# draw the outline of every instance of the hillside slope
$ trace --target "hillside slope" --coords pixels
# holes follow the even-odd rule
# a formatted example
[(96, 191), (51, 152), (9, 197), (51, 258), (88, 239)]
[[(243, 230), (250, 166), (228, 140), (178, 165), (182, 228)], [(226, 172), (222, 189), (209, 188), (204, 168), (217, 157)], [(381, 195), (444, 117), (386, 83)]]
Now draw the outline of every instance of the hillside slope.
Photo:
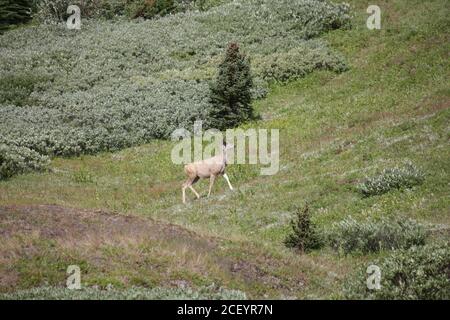
[[(230, 193), (222, 180), (216, 185), (213, 196), (195, 201), (191, 197), (189, 205), (181, 205), (181, 184), (184, 178), (181, 166), (174, 166), (170, 160), (171, 142), (159, 141), (117, 152), (74, 158), (57, 158), (52, 163), (52, 172), (21, 175), (0, 183), (0, 205), (47, 205), (119, 212), (176, 224), (195, 231), (199, 237), (224, 239), (224, 248), (219, 255), (239, 262), (233, 267), (244, 272), (269, 274), (265, 281), (255, 278), (248, 281), (223, 274), (217, 261), (209, 260), (204, 270), (188, 263), (185, 272), (171, 274), (172, 280), (184, 280), (194, 287), (214, 283), (232, 289), (244, 291), (250, 297), (342, 298), (342, 287), (359, 266), (388, 253), (340, 255), (327, 247), (304, 255), (284, 247), (283, 240), (289, 231), (289, 222), (295, 207), (309, 202), (315, 224), (325, 230), (348, 216), (360, 221), (370, 217), (407, 217), (446, 231), (450, 226), (449, 198), (450, 166), (449, 130), (450, 116), (450, 35), (449, 2), (444, 0), (426, 1), (379, 1), (383, 18), (381, 31), (370, 31), (365, 26), (367, 1), (350, 1), (354, 15), (352, 30), (335, 30), (325, 36), (333, 48), (344, 53), (351, 70), (339, 75), (326, 71), (316, 72), (300, 80), (284, 85), (273, 85), (267, 98), (254, 104), (263, 119), (247, 126), (280, 129), (280, 172), (273, 176), (259, 176), (257, 168), (249, 166), (229, 166), (229, 177), (238, 190)], [(65, 274), (64, 265), (72, 260), (69, 254), (62, 261), (57, 250), (37, 250), (20, 260), (2, 268), (17, 270), (15, 288), (2, 284), (1, 290), (6, 291), (42, 285), (61, 285)], [(424, 183), (411, 189), (395, 190), (379, 196), (363, 197), (356, 191), (356, 184), (381, 170), (399, 165), (409, 160), (426, 173)], [(88, 285), (112, 283), (116, 286), (127, 288), (132, 285), (168, 286), (167, 278), (156, 276), (148, 284), (144, 277), (135, 282), (126, 280), (127, 266), (121, 255), (114, 252), (107, 256), (116, 267), (98, 270), (89, 259), (83, 264)], [(172, 269), (185, 259), (176, 251), (164, 266)], [(138, 244), (129, 243), (126, 250), (138, 256), (142, 251)], [(448, 231), (431, 237), (430, 242), (439, 239), (449, 240)], [(158, 260), (144, 262), (144, 269), (164, 264)], [(200, 182), (197, 189), (206, 194), (207, 182)], [(37, 264), (46, 272), (31, 274)], [(97, 250), (109, 250), (106, 243)], [(248, 265), (256, 265), (264, 271), (256, 270)], [(34, 241), (46, 243), (45, 239), (39, 238)], [(152, 252), (145, 254), (150, 259), (154, 256)]]

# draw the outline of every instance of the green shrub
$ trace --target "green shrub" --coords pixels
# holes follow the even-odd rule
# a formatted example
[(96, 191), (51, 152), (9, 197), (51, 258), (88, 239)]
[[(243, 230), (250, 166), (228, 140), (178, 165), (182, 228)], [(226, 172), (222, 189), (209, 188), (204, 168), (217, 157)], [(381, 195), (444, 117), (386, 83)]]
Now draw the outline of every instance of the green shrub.
[(323, 69), (333, 71), (339, 73), (347, 70), (348, 68), (342, 57), (329, 49), (323, 41), (309, 42), (308, 46), (301, 45), (286, 52), (279, 52), (269, 55), (263, 57), (259, 57), (253, 60), (255, 70), (263, 79), (268, 81), (275, 80), (281, 82), (290, 81), (301, 78), (317, 69)]
[(79, 2), (81, 1), (63, 0), (39, 0), (37, 4), (37, 12), (34, 14), (34, 18), (39, 22), (44, 23), (54, 23), (59, 22), (66, 21), (70, 14), (67, 14), (67, 9), (69, 5), (76, 5), (80, 7), (81, 14), (82, 18), (86, 17), (87, 5), (93, 5), (94, 2), (86, 2), (86, 4)]
[(38, 4), (38, 9), (35, 18), (41, 22), (52, 23), (65, 21), (69, 16), (66, 11), (69, 5), (76, 5), (80, 7), (81, 14), (82, 18), (99, 18), (112, 19), (118, 16), (127, 17), (131, 19), (140, 18), (148, 19), (174, 13), (197, 9), (202, 10), (206, 10), (212, 7), (230, 1), (228, 0), (171, 0), (91, 0), (87, 1), (77, 0), (35, 0)]
[(367, 179), (357, 187), (358, 190), (362, 195), (367, 197), (375, 195), (380, 195), (388, 192), (393, 189), (410, 188), (420, 184), (424, 181), (425, 175), (415, 166), (409, 162), (404, 165), (405, 166), (385, 169), (378, 175)]
[(186, 3), (192, 7), (201, 11), (206, 11), (212, 8), (231, 1), (233, 0), (184, 0), (186, 1), (181, 0), (186, 4)]
[(0, 33), (8, 29), (12, 26), (24, 23), (30, 20), (32, 16), (32, 11), (34, 7), (34, 0), (2, 0), (0, 3)]
[(427, 299), (446, 300), (450, 299), (450, 243), (438, 243), (436, 244), (418, 247), (412, 247), (407, 250), (399, 250), (392, 252), (392, 254), (383, 260), (371, 263), (380, 267), (381, 275), (381, 288), (372, 290), (368, 289), (366, 282), (368, 275), (364, 267), (344, 285), (344, 295), (350, 299)]
[(26, 72), (21, 73), (4, 73), (0, 79), (0, 104), (20, 106), (33, 105), (37, 103), (37, 101), (31, 97), (32, 91), (33, 92), (38, 84), (42, 81), (47, 81), (46, 77), (41, 76), (34, 74)]
[(326, 238), (331, 247), (344, 253), (357, 252), (363, 253), (376, 252), (380, 250), (384, 250), (404, 248), (405, 249), (417, 245), (424, 245), (426, 238), (426, 230), (422, 225), (413, 220), (404, 218), (381, 218), (380, 220), (368, 219), (363, 222), (359, 222), (350, 217), (342, 221), (333, 225), (330, 231), (327, 232)]
[(318, 231), (317, 230), (315, 225), (311, 221), (309, 207), (310, 206), (306, 205), (302, 208), (297, 208), (296, 210), (294, 219), (291, 222), (291, 233), (285, 238), (284, 242), (286, 246), (292, 248), (296, 248), (303, 252), (307, 252), (311, 250), (320, 248), (322, 246), (323, 242)]
[(247, 57), (240, 52), (239, 45), (233, 42), (229, 44), (223, 62), (219, 65), (219, 69), (217, 77), (211, 88), (211, 96), (212, 106), (210, 114), (210, 123), (212, 128), (223, 129), (232, 128), (248, 120), (254, 119), (254, 112), (251, 103), (253, 83), (250, 68), (250, 63)]
[(256, 100), (265, 98), (269, 92), (269, 87), (267, 82), (262, 79), (256, 76), (253, 80), (253, 86), (251, 90), (251, 96), (252, 100)]
[(0, 300), (97, 300), (190, 300), (242, 300), (246, 299), (246, 294), (237, 290), (231, 290), (214, 286), (209, 286), (196, 289), (188, 288), (165, 288), (161, 287), (151, 288), (134, 287), (122, 290), (111, 288), (106, 290), (102, 290), (91, 287), (83, 288), (79, 290), (74, 290), (58, 287), (41, 287), (9, 293), (0, 294)]
[(176, 11), (176, 1), (172, 0), (136, 0), (130, 2), (126, 7), (126, 11), (128, 16), (133, 19), (138, 17), (145, 18), (152, 18), (156, 16), (162, 16)]
[(29, 171), (38, 170), (43, 170), (47, 166), (48, 162), (48, 157), (42, 155), (28, 148), (24, 147), (19, 147), (12, 145), (0, 144), (0, 180), (8, 178), (16, 174), (24, 173)]

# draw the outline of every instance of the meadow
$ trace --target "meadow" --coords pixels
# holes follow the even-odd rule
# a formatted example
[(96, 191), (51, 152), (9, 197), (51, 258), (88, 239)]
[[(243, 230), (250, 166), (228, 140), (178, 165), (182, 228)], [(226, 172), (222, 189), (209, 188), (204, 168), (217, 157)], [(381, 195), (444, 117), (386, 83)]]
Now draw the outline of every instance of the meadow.
[(343, 58), (327, 47), (326, 43), (316, 38), (327, 31), (345, 26), (349, 23), (348, 6), (325, 2), (304, 0), (288, 1), (252, 1), (232, 2), (204, 11), (190, 11), (156, 19), (137, 22), (105, 20), (87, 20), (80, 31), (69, 30), (65, 25), (38, 25), (8, 32), (0, 38), (2, 77), (0, 83), (2, 125), (0, 129), (1, 154), (5, 158), (0, 178), (43, 167), (47, 156), (67, 156), (117, 150), (144, 143), (156, 138), (168, 138), (175, 129), (190, 126), (196, 118), (208, 123), (208, 112), (211, 108), (208, 83), (215, 74), (228, 42), (237, 41), (252, 59), (255, 79), (254, 97), (264, 96), (268, 81), (283, 81), (303, 76), (317, 69), (327, 69), (340, 72), (346, 68)]
[[(14, 80), (2, 76), (1, 138), (6, 147), (53, 157), (47, 171), (33, 171), (0, 181), (0, 282), (1, 298), (59, 297), (104, 298), (118, 297), (155, 298), (179, 297), (309, 299), (418, 299), (448, 299), (450, 290), (449, 267), (450, 213), (449, 209), (450, 27), (448, 0), (378, 1), (382, 14), (382, 30), (368, 30), (366, 25), (368, 1), (351, 0), (347, 6), (318, 1), (293, 1), (267, 2), (267, 11), (253, 11), (254, 0), (222, 5), (200, 13), (187, 12), (164, 18), (139, 22), (88, 22), (80, 34), (69, 35), (69, 31), (53, 26), (31, 26), (9, 31), (0, 37), (2, 55), (0, 69)], [(172, 128), (190, 123), (207, 108), (207, 80), (212, 78), (226, 42), (237, 37), (251, 58), (255, 77), (265, 91), (252, 105), (262, 118), (241, 128), (280, 128), (280, 171), (272, 176), (260, 176), (258, 166), (234, 165), (227, 169), (235, 190), (230, 192), (220, 179), (210, 198), (190, 199), (188, 205), (181, 204), (182, 167), (169, 161), (173, 142), (163, 139)], [(284, 245), (295, 212), (307, 204), (318, 233), (333, 239), (321, 247), (304, 253)], [(28, 86), (7, 87), (31, 69), (33, 76), (53, 77), (53, 81), (33, 81), (29, 95), (14, 102), (5, 94)], [(75, 294), (64, 289), (67, 265), (80, 265), (84, 290)], [(366, 267), (372, 263), (382, 267), (382, 291), (366, 291)], [(180, 114), (161, 107), (173, 93), (170, 103)], [(207, 182), (199, 182), (197, 189), (206, 194)], [(63, 51), (60, 40), (75, 51)], [(193, 30), (192, 39), (182, 30)], [(42, 54), (33, 54), (38, 43)], [(261, 20), (259, 14), (274, 13)], [(85, 49), (96, 42), (96, 50)], [(158, 32), (141, 32), (149, 27)]]

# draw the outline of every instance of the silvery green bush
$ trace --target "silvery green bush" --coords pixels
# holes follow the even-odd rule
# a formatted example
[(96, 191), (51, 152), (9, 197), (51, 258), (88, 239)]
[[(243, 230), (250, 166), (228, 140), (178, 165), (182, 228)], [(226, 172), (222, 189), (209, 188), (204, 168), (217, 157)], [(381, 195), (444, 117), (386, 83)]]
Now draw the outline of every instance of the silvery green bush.
[(68, 16), (66, 10), (69, 5), (76, 5), (80, 7), (81, 13), (83, 18), (100, 18), (111, 19), (116, 17), (139, 18), (137, 17), (149, 18), (158, 17), (179, 12), (183, 12), (189, 10), (205, 10), (223, 3), (231, 1), (232, 0), (157, 0), (153, 1), (143, 0), (91, 0), (87, 1), (79, 0), (34, 0), (37, 6), (37, 11), (33, 17), (38, 21), (46, 23), (57, 23), (65, 20)]
[(127, 289), (113, 289), (103, 290), (92, 287), (88, 287), (77, 290), (72, 290), (60, 287), (41, 287), (9, 293), (0, 294), (0, 300), (94, 300), (201, 300), (246, 300), (246, 295), (244, 292), (211, 286), (196, 289), (188, 288), (164, 288), (160, 287), (152, 288), (134, 287)]
[(435, 244), (410, 248), (406, 250), (398, 250), (394, 251), (386, 258), (370, 263), (379, 267), (381, 272), (380, 290), (369, 290), (366, 283), (367, 277), (369, 276), (366, 272), (366, 265), (362, 268), (345, 283), (344, 290), (345, 297), (349, 299), (418, 300), (446, 300), (450, 299), (450, 246), (448, 242), (440, 242)]
[(424, 180), (425, 176), (423, 172), (410, 162), (407, 162), (404, 166), (384, 169), (381, 173), (373, 177), (368, 178), (362, 183), (357, 186), (359, 192), (366, 197), (376, 195), (380, 195), (388, 192), (394, 189), (409, 188), (421, 184)]
[(2, 144), (0, 141), (0, 179), (5, 179), (17, 174), (23, 173), (35, 170), (41, 170), (45, 169), (48, 164), (48, 157), (41, 154), (26, 147), (20, 146)]
[[(9, 92), (7, 98), (0, 100), (0, 136), (13, 145), (27, 148), (43, 155), (53, 156), (57, 155), (66, 156), (98, 152), (104, 150), (115, 150), (146, 142), (155, 138), (168, 138), (173, 130), (181, 127), (190, 128), (195, 120), (203, 120), (206, 124), (211, 107), (209, 83), (216, 75), (218, 65), (228, 43), (235, 40), (252, 60), (256, 87), (252, 91), (253, 98), (266, 95), (268, 81), (295, 79), (317, 69), (344, 70), (344, 60), (321, 40), (313, 38), (332, 29), (346, 27), (350, 20), (348, 5), (317, 0), (248, 0), (231, 2), (203, 11), (187, 11), (158, 19), (133, 21), (115, 20), (111, 21), (84, 19), (81, 30), (68, 30), (64, 24), (49, 25), (43, 24), (10, 31), (0, 37), (0, 71), (2, 78), (9, 81), (0, 81), (0, 92)], [(270, 59), (276, 60), (274, 66), (270, 65)]]
[(413, 246), (424, 245), (427, 235), (425, 227), (414, 220), (401, 217), (395, 218), (381, 218), (378, 220), (370, 218), (365, 221), (356, 221), (353, 217), (349, 217), (339, 222), (334, 224), (330, 230), (326, 232), (327, 242), (335, 249), (347, 253), (355, 252), (364, 253), (376, 252), (381, 250), (406, 249)]
[(307, 46), (301, 45), (288, 51), (280, 53), (276, 53), (260, 57), (255, 58), (253, 62), (257, 74), (268, 81), (273, 80), (283, 82), (301, 78), (317, 69), (324, 69), (333, 71), (339, 73), (347, 70), (347, 66), (344, 62), (342, 57), (328, 49), (327, 45), (321, 41), (309, 41)]
[(81, 3), (80, 1), (62, 0), (38, 0), (36, 4), (37, 8), (33, 16), (38, 22), (45, 23), (54, 23), (61, 22), (69, 16), (67, 13), (67, 9), (69, 5), (75, 5), (79, 6), (83, 13), (90, 12), (93, 7), (97, 1), (88, 1)]

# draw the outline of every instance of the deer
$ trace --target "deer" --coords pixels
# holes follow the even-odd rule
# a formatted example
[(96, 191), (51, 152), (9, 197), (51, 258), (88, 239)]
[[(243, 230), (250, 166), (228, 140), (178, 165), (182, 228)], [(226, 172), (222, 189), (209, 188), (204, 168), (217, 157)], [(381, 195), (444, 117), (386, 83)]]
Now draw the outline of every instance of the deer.
[(216, 177), (221, 175), (226, 180), (231, 191), (234, 189), (231, 184), (228, 176), (225, 172), (227, 165), (227, 151), (233, 148), (233, 145), (228, 145), (224, 142), (222, 146), (222, 149), (220, 154), (210, 158), (195, 162), (191, 163), (185, 165), (184, 170), (188, 177), (186, 181), (182, 186), (182, 200), (185, 205), (186, 201), (186, 189), (190, 188), (197, 198), (198, 199), (201, 197), (193, 187), (193, 185), (201, 178), (209, 178), (210, 180), (209, 191), (207, 197), (209, 197), (211, 193)]

